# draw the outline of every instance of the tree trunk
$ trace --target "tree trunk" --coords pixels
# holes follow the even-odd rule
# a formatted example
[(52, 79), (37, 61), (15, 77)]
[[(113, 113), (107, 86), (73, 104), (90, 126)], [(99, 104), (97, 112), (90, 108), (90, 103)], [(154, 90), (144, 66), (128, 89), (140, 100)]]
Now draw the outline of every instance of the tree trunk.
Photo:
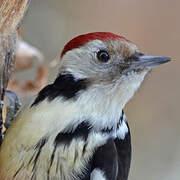
[(17, 38), (17, 31), (23, 18), (26, 11), (30, 2), (30, 0), (0, 0), (0, 143), (1, 145), (2, 137), (2, 124), (3, 120), (2, 113), (4, 101), (3, 102), (5, 93), (12, 70), (14, 62), (14, 51)]

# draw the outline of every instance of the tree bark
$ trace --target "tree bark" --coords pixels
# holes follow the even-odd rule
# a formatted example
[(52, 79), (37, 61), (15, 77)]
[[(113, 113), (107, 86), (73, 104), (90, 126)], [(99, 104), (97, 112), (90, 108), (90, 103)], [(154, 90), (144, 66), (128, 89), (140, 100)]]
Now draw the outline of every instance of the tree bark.
[(18, 29), (30, 2), (30, 0), (0, 0), (0, 145), (2, 141), (2, 124), (3, 120), (2, 113), (4, 101), (4, 96), (13, 67), (14, 63), (14, 51), (16, 43), (17, 37), (17, 31)]

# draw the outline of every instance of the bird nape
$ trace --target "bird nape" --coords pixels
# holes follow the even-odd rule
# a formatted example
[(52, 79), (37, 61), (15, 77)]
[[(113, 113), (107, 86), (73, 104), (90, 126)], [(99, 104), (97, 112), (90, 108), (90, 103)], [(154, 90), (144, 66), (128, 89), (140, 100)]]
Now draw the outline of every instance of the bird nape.
[(142, 82), (146, 74), (153, 68), (159, 65), (170, 61), (170, 58), (161, 56), (151, 56), (142, 54), (138, 48), (130, 41), (124, 37), (108, 32), (95, 32), (78, 36), (67, 43), (64, 48), (61, 54), (60, 67), (58, 75), (54, 82), (41, 90), (32, 104), (21, 111), (8, 129), (0, 149), (0, 179), (7, 180), (15, 179), (28, 180), (53, 180), (57, 179), (66, 180), (127, 180), (131, 161), (131, 140), (129, 127), (123, 109), (125, 105), (134, 94)]

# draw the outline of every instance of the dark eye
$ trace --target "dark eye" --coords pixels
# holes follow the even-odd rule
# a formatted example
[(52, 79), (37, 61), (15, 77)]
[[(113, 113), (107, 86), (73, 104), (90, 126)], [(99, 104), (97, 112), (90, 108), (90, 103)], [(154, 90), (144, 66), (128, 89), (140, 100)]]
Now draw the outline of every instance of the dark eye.
[(103, 50), (101, 50), (97, 53), (97, 57), (99, 61), (103, 62), (107, 62), (110, 58), (110, 56), (107, 51)]

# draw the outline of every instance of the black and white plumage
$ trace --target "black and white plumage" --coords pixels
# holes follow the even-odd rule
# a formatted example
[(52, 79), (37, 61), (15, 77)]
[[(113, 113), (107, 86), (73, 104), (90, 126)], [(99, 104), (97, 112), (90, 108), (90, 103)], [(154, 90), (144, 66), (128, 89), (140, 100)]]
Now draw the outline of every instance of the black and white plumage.
[[(106, 143), (102, 146), (99, 147), (95, 152), (93, 156), (92, 177), (94, 177), (94, 179), (100, 179), (111, 180), (115, 180), (119, 179), (122, 180), (126, 180), (128, 177), (130, 167), (131, 157), (131, 137), (129, 128), (126, 119), (124, 112), (122, 110), (122, 114), (119, 122), (120, 126), (117, 127), (119, 128), (122, 124), (122, 129), (124, 125), (125, 130), (127, 127), (128, 129), (122, 132), (124, 132), (124, 137), (116, 137), (108, 139)], [(110, 131), (106, 131), (106, 133), (111, 133)]]
[(80, 36), (74, 39), (67, 44), (64, 49), (61, 57), (59, 74), (55, 81), (40, 91), (34, 102), (19, 113), (16, 119), (8, 130), (4, 140), (0, 149), (0, 178), (4, 180), (20, 179), (23, 180), (102, 180), (127, 180), (130, 166), (131, 156), (131, 141), (130, 132), (123, 109), (125, 105), (140, 85), (148, 71), (153, 67), (165, 62), (169, 61), (170, 58), (146, 56), (140, 53), (136, 46), (124, 38), (110, 33), (104, 33), (92, 33)]

